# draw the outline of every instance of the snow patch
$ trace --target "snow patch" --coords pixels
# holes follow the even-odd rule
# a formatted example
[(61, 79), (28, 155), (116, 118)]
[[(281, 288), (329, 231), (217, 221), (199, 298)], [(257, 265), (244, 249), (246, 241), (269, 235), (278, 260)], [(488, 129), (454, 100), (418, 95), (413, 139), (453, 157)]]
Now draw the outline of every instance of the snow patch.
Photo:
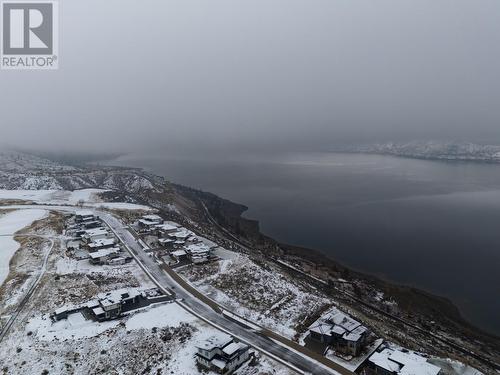
[(14, 254), (20, 247), (19, 243), (14, 240), (14, 233), (30, 225), (35, 221), (42, 219), (47, 215), (47, 211), (39, 209), (28, 209), (26, 210), (18, 210), (10, 212), (0, 217), (0, 286), (5, 280), (9, 273), (9, 268), (10, 260)]
[(36, 334), (40, 340), (45, 341), (77, 339), (94, 337), (106, 331), (115, 327), (119, 324), (119, 321), (109, 321), (100, 323), (85, 319), (85, 317), (80, 313), (69, 314), (68, 318), (53, 323), (51, 319), (45, 315), (31, 319), (26, 327), (26, 331), (30, 331)]
[(129, 330), (144, 329), (151, 329), (154, 327), (174, 327), (178, 326), (183, 322), (188, 323), (192, 323), (196, 321), (195, 317), (187, 312), (181, 307), (175, 303), (170, 303), (157, 306), (153, 306), (144, 311), (134, 314), (126, 323), (126, 328)]

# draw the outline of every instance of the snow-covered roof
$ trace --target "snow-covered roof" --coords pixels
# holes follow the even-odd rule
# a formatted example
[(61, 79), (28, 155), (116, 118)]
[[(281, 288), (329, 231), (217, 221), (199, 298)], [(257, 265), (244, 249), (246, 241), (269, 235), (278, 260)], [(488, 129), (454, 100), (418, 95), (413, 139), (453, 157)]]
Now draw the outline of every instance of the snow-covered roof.
[(142, 219), (139, 219), (138, 222), (146, 226), (148, 226), (153, 227), (157, 225), (157, 223)]
[(340, 326), (346, 330), (347, 331), (352, 331), (361, 325), (361, 323), (355, 320), (346, 314), (338, 310), (334, 310), (331, 314), (327, 316), (326, 320), (330, 321), (336, 325)]
[(225, 368), (227, 363), (223, 360), (222, 359), (214, 358), (213, 360), (212, 358), (211, 364), (215, 367), (221, 370)]
[(240, 348), (239, 344), (233, 342), (231, 343), (225, 347), (224, 347), (222, 351), (226, 354), (230, 356), (237, 352)]
[(186, 251), (191, 254), (197, 254), (195, 253), (202, 254), (206, 254), (210, 252), (211, 248), (205, 244), (203, 243), (196, 243), (198, 244), (193, 244), (189, 245), (186, 247)]
[(369, 361), (378, 366), (390, 372), (394, 372), (400, 375), (437, 375), (441, 369), (434, 365), (427, 362), (426, 358), (413, 352), (405, 352), (395, 349), (386, 348), (381, 351), (373, 353), (369, 358)]
[(169, 238), (168, 239), (164, 238), (162, 238), (157, 241), (160, 243), (170, 243), (174, 242), (174, 240)]
[(186, 239), (192, 235), (194, 233), (185, 228), (181, 228), (177, 231), (172, 233), (168, 233), (168, 236), (171, 237), (179, 239)]
[(160, 230), (169, 231), (178, 229), (178, 225), (174, 225), (169, 223), (166, 223), (162, 224), (158, 224), (157, 223), (156, 228)]
[(154, 214), (148, 214), (150, 215), (146, 215), (142, 216), (142, 219), (149, 222), (159, 222), (164, 220), (159, 216)]
[(109, 232), (104, 228), (97, 228), (93, 229), (89, 229), (84, 231), (85, 235), (89, 236), (90, 237), (101, 235), (109, 234)]
[(91, 309), (92, 309), (99, 306), (99, 301), (97, 299), (93, 299), (95, 300), (92, 300), (88, 302), (87, 302), (86, 306)]
[(102, 257), (109, 256), (109, 255), (118, 253), (121, 250), (118, 248), (110, 248), (106, 249), (101, 249), (95, 252), (91, 253), (89, 253), (89, 255), (91, 259), (98, 259)]
[(88, 210), (81, 210), (76, 212), (76, 216), (85, 217), (94, 216), (94, 213), (92, 211)]
[(104, 313), (104, 311), (101, 307), (97, 307), (93, 309), (92, 310), (95, 315), (99, 315)]
[(172, 255), (177, 257), (181, 256), (185, 256), (186, 255), (186, 251), (182, 250), (176, 250), (171, 253)]
[(334, 334), (341, 336), (346, 340), (355, 342), (360, 340), (368, 330), (366, 327), (346, 314), (335, 308), (333, 308), (329, 313), (319, 319), (309, 327), (309, 330), (316, 333), (327, 336)]
[(232, 337), (226, 334), (222, 333), (218, 333), (218, 334), (211, 336), (206, 340), (198, 345), (197, 344), (197, 348), (207, 350), (211, 350), (215, 348), (222, 348), (229, 344), (233, 341)]
[(106, 293), (102, 293), (98, 294), (99, 303), (104, 307), (111, 306), (122, 302), (123, 300), (133, 298), (140, 295), (142, 293), (138, 290), (133, 288), (123, 288), (125, 289), (120, 289), (112, 291)]
[[(331, 329), (332, 332), (338, 335), (343, 335), (347, 332), (346, 331), (343, 327), (339, 326), (334, 326)], [(330, 325), (327, 326), (331, 327)]]
[(316, 332), (317, 333), (323, 335), (331, 336), (332, 327), (330, 324), (322, 323), (323, 322), (316, 324), (310, 327), (310, 331)]
[(347, 340), (352, 341), (356, 341), (360, 340), (360, 339), (367, 330), (367, 328), (363, 326), (358, 326), (357, 328), (352, 331), (345, 334), (344, 335), (343, 337)]
[(59, 308), (54, 311), (57, 315), (67, 312), (69, 309), (68, 307), (64, 306)]
[(115, 239), (113, 238), (108, 238), (104, 239), (97, 239), (87, 245), (91, 248), (105, 246), (107, 246), (115, 244)]

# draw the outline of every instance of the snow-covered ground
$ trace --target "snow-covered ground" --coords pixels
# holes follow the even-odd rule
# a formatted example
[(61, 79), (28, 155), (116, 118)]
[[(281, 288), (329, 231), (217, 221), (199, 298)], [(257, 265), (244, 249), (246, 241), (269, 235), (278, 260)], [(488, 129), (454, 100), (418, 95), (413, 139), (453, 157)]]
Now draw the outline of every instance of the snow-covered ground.
[(119, 321), (110, 321), (98, 323), (88, 320), (80, 313), (73, 314), (70, 314), (67, 319), (66, 319), (53, 323), (49, 316), (45, 315), (32, 318), (29, 322), (26, 327), (27, 332), (34, 332), (39, 340), (50, 342), (56, 340), (80, 339), (94, 337), (118, 325)]
[(449, 359), (436, 358), (432, 358), (427, 361), (442, 368), (440, 375), (483, 375), (483, 373), (475, 369), (460, 362)]
[(9, 266), (11, 258), (20, 246), (19, 243), (14, 240), (14, 233), (32, 224), (33, 222), (41, 219), (47, 215), (47, 211), (39, 209), (29, 209), (25, 210), (16, 210), (0, 216), (0, 286), (5, 280), (9, 273)]
[(106, 202), (101, 199), (99, 194), (109, 191), (104, 189), (85, 189), (72, 191), (58, 190), (6, 190), (2, 189), (0, 192), (0, 200), (13, 200), (30, 201), (39, 204), (68, 205), (75, 205), (82, 204), (88, 207), (102, 207), (110, 209), (123, 210), (152, 210), (147, 206), (137, 204), (122, 202)]
[(277, 332), (290, 339), (296, 338), (306, 326), (306, 321), (332, 302), (313, 288), (296, 280), (292, 280), (281, 273), (278, 268), (266, 264), (265, 268), (257, 264), (246, 256), (225, 250), (219, 250), (218, 254), (224, 258), (218, 262), (182, 268), (179, 273), (201, 291), (231, 311), (253, 322)]
[[(175, 303), (162, 303), (148, 307), (117, 320), (100, 323), (87, 320), (79, 313), (71, 315), (68, 319), (54, 323), (46, 316), (38, 316), (31, 318), (26, 326), (13, 337), (17, 340), (12, 348), (4, 347), (0, 349), (0, 359), (6, 359), (4, 363), (15, 373), (41, 373), (45, 368), (51, 373), (68, 373), (83, 374), (94, 373), (98, 367), (108, 373), (132, 374), (141, 373), (154, 373), (187, 375), (200, 374), (195, 361), (196, 346), (201, 344), (209, 337), (220, 334), (218, 330), (199, 320)], [(241, 375), (266, 374), (285, 375), (291, 373), (288, 369), (257, 353), (258, 360), (254, 366), (245, 365), (237, 371)], [(68, 372), (68, 362), (72, 370)], [(39, 353), (48, 353), (40, 357)]]
[(75, 205), (81, 201), (87, 203), (96, 203), (102, 201), (97, 194), (106, 192), (108, 190), (98, 189), (85, 189), (72, 191), (58, 190), (10, 190), (0, 189), (0, 200), (23, 200), (32, 201), (36, 203), (70, 204), (74, 204)]

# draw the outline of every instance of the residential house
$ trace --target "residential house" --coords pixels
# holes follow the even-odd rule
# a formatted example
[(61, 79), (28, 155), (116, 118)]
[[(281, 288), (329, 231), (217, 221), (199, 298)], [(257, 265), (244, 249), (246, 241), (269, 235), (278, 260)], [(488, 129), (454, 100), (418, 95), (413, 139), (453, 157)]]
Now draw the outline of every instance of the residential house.
[(132, 258), (130, 257), (125, 257), (117, 256), (119, 257), (112, 258), (107, 260), (106, 263), (107, 264), (113, 266), (118, 265), (122, 265), (132, 260)]
[(194, 244), (189, 245), (185, 247), (185, 249), (188, 255), (188, 257), (192, 262), (196, 264), (203, 263), (208, 261), (211, 255), (211, 248), (207, 245), (201, 242), (200, 243)]
[(167, 237), (168, 234), (178, 231), (179, 227), (179, 225), (175, 223), (171, 222), (166, 222), (161, 224), (157, 224), (155, 227), (156, 235), (161, 238)]
[(172, 252), (169, 254), (177, 260), (177, 261), (181, 261), (187, 258), (187, 254), (185, 250), (176, 250)]
[(333, 309), (332, 311), (309, 327), (309, 337), (316, 341), (330, 346), (337, 352), (347, 355), (358, 356), (366, 342), (366, 339), (369, 333), (368, 329), (360, 323), (337, 309)]
[(103, 228), (95, 228), (97, 229), (93, 229), (85, 230), (81, 237), (84, 242), (88, 244), (89, 243), (94, 242), (97, 240), (101, 239), (110, 238), (111, 234), (107, 229)]
[(192, 232), (185, 228), (181, 228), (173, 232), (167, 233), (168, 238), (174, 239), (174, 241), (182, 241), (183, 245), (192, 235), (193, 237), (193, 232)]
[(74, 225), (67, 229), (76, 229), (76, 228), (80, 230), (92, 229), (97, 228), (102, 226), (102, 222), (98, 220), (94, 220), (90, 221), (87, 221), (79, 223)]
[(160, 238), (158, 241), (159, 245), (164, 248), (167, 249), (171, 249), (175, 246), (174, 245), (175, 240), (170, 238)]
[(93, 252), (104, 249), (115, 247), (116, 242), (114, 238), (101, 238), (103, 239), (98, 239), (88, 244), (87, 245), (89, 252)]
[(154, 230), (157, 225), (163, 224), (163, 220), (160, 216), (151, 214), (152, 215), (145, 215), (140, 219), (138, 221), (138, 225), (141, 230), (147, 230), (149, 231)]
[(97, 251), (89, 253), (89, 260), (91, 264), (99, 264), (101, 265), (106, 264), (111, 260), (115, 258), (119, 257), (120, 249), (120, 248), (115, 247), (113, 248), (109, 248), (101, 249)]
[(135, 289), (121, 289), (113, 291), (99, 294), (96, 300), (90, 301), (87, 305), (95, 319), (101, 321), (113, 319), (119, 317), (122, 313), (124, 309), (129, 309), (138, 303), (142, 293)]
[(155, 303), (168, 301), (172, 298), (164, 294), (157, 288), (146, 289), (126, 288), (104, 293), (98, 294), (97, 298), (85, 304), (76, 306), (64, 306), (57, 309), (50, 315), (51, 319), (55, 321), (68, 318), (69, 314), (82, 313), (85, 318), (99, 321), (103, 321), (117, 318), (126, 312)]
[(95, 216), (92, 211), (77, 211), (75, 215), (75, 222), (78, 223), (93, 221), (94, 221), (96, 217)]
[(249, 359), (249, 346), (242, 343), (236, 343), (231, 336), (222, 333), (211, 337), (198, 346), (197, 347), (196, 359), (199, 364), (207, 369), (212, 370), (224, 375), (233, 373), (240, 366)]

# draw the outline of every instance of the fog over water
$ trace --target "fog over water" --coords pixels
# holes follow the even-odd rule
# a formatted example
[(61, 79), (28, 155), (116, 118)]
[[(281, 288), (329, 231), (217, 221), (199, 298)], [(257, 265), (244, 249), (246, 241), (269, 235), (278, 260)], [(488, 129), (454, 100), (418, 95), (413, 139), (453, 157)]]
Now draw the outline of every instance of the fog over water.
[(374, 155), (316, 153), (258, 157), (244, 160), (237, 157), (217, 161), (183, 160), (160, 156), (150, 157), (124, 157), (118, 164), (145, 167), (176, 182), (215, 193), (249, 207), (246, 217), (258, 219), (264, 233), (284, 242), (318, 249), (349, 266), (397, 282), (416, 286), (451, 299), (460, 309), (465, 317), (479, 327), (500, 334), (499, 270), (500, 266), (500, 165), (472, 163), (425, 161)]
[(500, 143), (500, 22), (500, 2), (496, 0), (377, 0), (348, 1), (344, 0), (141, 0), (88, 0), (60, 2), (60, 69), (56, 71), (0, 71), (1, 142), (28, 148), (108, 152), (167, 150), (185, 155), (248, 151), (329, 151), (334, 144), (411, 139), (450, 139)]

